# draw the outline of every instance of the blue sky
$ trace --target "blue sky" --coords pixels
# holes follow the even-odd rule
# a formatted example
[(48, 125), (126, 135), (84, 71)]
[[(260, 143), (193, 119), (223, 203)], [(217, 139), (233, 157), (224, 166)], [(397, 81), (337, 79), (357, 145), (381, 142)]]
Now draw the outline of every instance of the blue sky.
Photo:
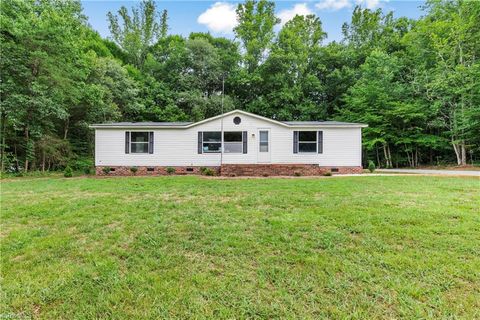
[[(401, 0), (392, 0), (388, 1), (380, 0), (317, 0), (315, 1), (276, 1), (276, 14), (285, 22), (296, 14), (315, 14), (321, 19), (324, 29), (328, 35), (327, 42), (341, 39), (341, 27), (343, 23), (349, 21), (355, 4), (360, 3), (363, 7), (376, 8), (381, 8), (385, 11), (393, 11), (396, 17), (405, 16), (411, 18), (419, 18), (423, 13), (420, 7), (425, 1)], [(191, 32), (210, 32), (216, 36), (234, 37), (231, 30), (235, 23), (234, 10), (239, 1), (178, 1), (157, 1), (157, 6), (160, 10), (167, 9), (169, 16), (169, 33), (187, 36)], [(108, 11), (116, 12), (122, 6), (131, 7), (137, 5), (140, 1), (101, 1), (89, 0), (82, 2), (85, 14), (88, 18), (89, 24), (104, 37), (109, 37), (108, 23), (106, 16)]]

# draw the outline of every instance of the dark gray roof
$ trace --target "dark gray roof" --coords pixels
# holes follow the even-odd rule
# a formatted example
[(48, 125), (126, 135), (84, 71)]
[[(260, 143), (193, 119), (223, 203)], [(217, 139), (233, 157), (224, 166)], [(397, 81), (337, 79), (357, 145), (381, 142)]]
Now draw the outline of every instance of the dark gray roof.
[[(111, 127), (114, 128), (123, 127), (121, 128), (130, 127), (137, 127), (141, 128), (150, 127), (184, 127), (192, 124), (195, 122), (111, 122), (113, 123), (94, 124), (90, 127), (101, 128), (107, 128)], [(288, 126), (302, 127), (323, 126), (362, 126), (362, 124), (357, 123), (353, 123), (334, 121), (278, 121), (285, 124)]]
[(194, 122), (116, 122), (112, 123), (94, 124), (91, 126), (100, 127), (169, 127), (186, 126), (191, 124)]
[(304, 128), (321, 126), (356, 127), (367, 127), (366, 124), (331, 121), (280, 121), (273, 119), (271, 119), (237, 109), (229, 112), (196, 122), (122, 122), (98, 124), (90, 125), (90, 128), (127, 128), (131, 127), (146, 128), (187, 128), (220, 118), (231, 114), (238, 113), (261, 119), (265, 121), (270, 121), (288, 127), (306, 127)]
[(337, 121), (281, 121), (281, 122), (291, 126), (307, 126), (330, 125), (334, 126), (339, 125), (351, 125), (353, 126), (358, 125), (362, 125), (358, 123), (341, 122)]

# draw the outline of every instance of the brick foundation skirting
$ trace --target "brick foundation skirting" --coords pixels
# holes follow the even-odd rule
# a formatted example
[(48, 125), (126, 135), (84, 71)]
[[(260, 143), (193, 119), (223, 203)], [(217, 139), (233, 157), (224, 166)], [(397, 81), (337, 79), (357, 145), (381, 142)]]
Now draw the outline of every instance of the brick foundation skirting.
[[(322, 175), (329, 172), (333, 174), (358, 174), (363, 172), (362, 166), (354, 167), (326, 167), (313, 164), (225, 164), (220, 167), (188, 166), (167, 167), (161, 166), (138, 166), (136, 172), (132, 171), (130, 166), (96, 166), (96, 175), (101, 176), (128, 176), (169, 175), (167, 168), (172, 168), (176, 171), (172, 174), (183, 175), (191, 174), (196, 175), (201, 174), (201, 168), (211, 168), (217, 175), (228, 176), (315, 176)], [(111, 170), (107, 173), (105, 171), (106, 167)]]
[[(178, 175), (185, 175), (190, 174), (197, 175), (201, 174), (200, 169), (203, 168), (209, 168), (215, 171), (218, 176), (219, 172), (219, 167), (210, 167), (204, 166), (200, 167), (190, 166), (178, 166), (174, 167), (170, 166), (136, 166), (137, 170), (136, 172), (131, 171), (133, 166), (96, 166), (96, 175), (101, 176), (134, 176), (163, 175), (175, 174)], [(173, 173), (169, 173), (167, 168), (172, 168), (176, 171)], [(106, 168), (110, 168), (110, 171), (107, 173), (103, 170)]]
[(322, 167), (315, 164), (223, 164), (221, 170), (221, 174), (224, 176), (315, 176), (322, 175), (328, 172), (335, 174), (347, 174), (362, 173), (362, 167)]

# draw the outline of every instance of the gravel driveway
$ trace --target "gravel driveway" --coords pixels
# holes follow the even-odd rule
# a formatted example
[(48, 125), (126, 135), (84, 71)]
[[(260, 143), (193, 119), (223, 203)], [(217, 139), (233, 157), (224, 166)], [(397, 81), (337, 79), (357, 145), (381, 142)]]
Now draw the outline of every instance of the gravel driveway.
[(480, 177), (480, 171), (454, 170), (441, 170), (419, 169), (377, 169), (376, 172), (387, 173), (406, 173), (421, 174), (444, 175), (469, 176), (476, 176)]

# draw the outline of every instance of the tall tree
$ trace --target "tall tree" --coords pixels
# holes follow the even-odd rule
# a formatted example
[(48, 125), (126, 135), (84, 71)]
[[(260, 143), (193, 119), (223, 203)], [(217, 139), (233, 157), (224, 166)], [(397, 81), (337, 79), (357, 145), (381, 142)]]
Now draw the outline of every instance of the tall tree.
[(168, 32), (168, 14), (167, 10), (163, 9), (162, 14), (160, 20), (160, 30), (159, 35), (161, 39), (163, 39), (167, 36)]
[[(14, 145), (15, 153), (24, 152), (24, 169), (28, 170), (31, 162), (35, 157), (35, 143), (44, 133), (55, 130), (55, 121), (68, 121), (68, 107), (70, 103), (76, 103), (84, 74), (78, 60), (80, 52), (78, 40), (79, 31), (85, 23), (85, 19), (81, 12), (80, 2), (74, 1), (52, 1), (48, 2), (7, 0), (2, 3), (0, 23), (0, 38), (2, 49), (1, 67), (2, 71), (2, 80), (0, 88), (2, 97), (1, 104), (2, 132), (6, 131), (8, 126), (16, 132), (22, 131), (23, 137), (19, 145)], [(6, 152), (3, 147), (2, 155)]]
[(406, 88), (399, 80), (400, 63), (398, 59), (379, 50), (374, 50), (361, 67), (361, 77), (349, 90), (345, 97), (346, 105), (341, 111), (342, 119), (366, 123), (370, 126), (364, 130), (364, 144), (368, 150), (373, 150), (380, 146), (383, 152), (386, 167), (393, 167), (392, 148), (400, 138), (402, 127), (410, 128), (415, 127), (412, 122), (423, 115), (418, 113), (417, 106), (409, 101)]
[(142, 69), (150, 46), (154, 44), (159, 38), (165, 37), (168, 29), (167, 22), (167, 13), (164, 9), (162, 16), (159, 16), (155, 2), (152, 0), (144, 0), (136, 7), (132, 8), (132, 12), (130, 15), (127, 8), (123, 6), (118, 10), (118, 15), (114, 15), (112, 12), (108, 12), (109, 28), (113, 39), (126, 53), (130, 63), (134, 64), (138, 68)]
[(275, 6), (274, 2), (263, 0), (248, 0), (244, 3), (239, 4), (236, 11), (239, 23), (234, 29), (236, 35), (241, 41), (245, 49), (245, 53), (244, 60), (249, 72), (253, 72), (264, 60), (275, 36), (274, 27), (281, 20), (274, 15)]
[[(435, 1), (426, 3), (430, 13), (419, 22), (409, 37), (411, 43), (410, 52), (417, 57), (417, 67), (421, 72), (421, 79), (425, 96), (432, 105), (432, 111), (438, 115), (438, 122), (448, 135), (456, 157), (458, 165), (465, 165), (467, 161), (467, 149), (472, 147), (479, 128), (477, 115), (480, 111), (480, 88), (479, 84), (480, 74), (480, 63), (478, 56), (480, 49), (480, 7), (477, 2), (465, 1)], [(419, 46), (424, 50), (418, 50)]]
[[(293, 120), (300, 120), (325, 117), (324, 89), (318, 75), (322, 67), (319, 58), (321, 54), (321, 44), (327, 35), (322, 28), (319, 18), (313, 15), (307, 16), (297, 16), (285, 24), (279, 33), (268, 59), (261, 68), (261, 74), (264, 81), (262, 86), (270, 107), (261, 106), (262, 110), (251, 110), (272, 117)], [(261, 105), (253, 105), (257, 107)]]

